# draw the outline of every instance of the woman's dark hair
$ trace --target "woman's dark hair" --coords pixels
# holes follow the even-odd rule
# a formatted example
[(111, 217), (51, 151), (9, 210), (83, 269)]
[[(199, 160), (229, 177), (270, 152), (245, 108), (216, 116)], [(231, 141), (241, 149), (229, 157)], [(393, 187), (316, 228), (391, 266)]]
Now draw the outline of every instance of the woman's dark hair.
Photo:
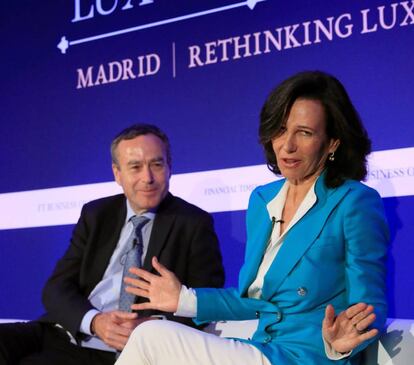
[(299, 98), (320, 101), (324, 108), (326, 121), (326, 133), (329, 139), (339, 139), (340, 143), (335, 153), (334, 161), (326, 160), (326, 177), (325, 182), (328, 187), (336, 187), (341, 185), (345, 179), (363, 180), (367, 175), (366, 162), (366, 156), (371, 152), (371, 142), (358, 114), (353, 105), (344, 87), (335, 77), (320, 71), (307, 71), (296, 74), (284, 81), (275, 89), (271, 92), (261, 110), (259, 132), (259, 140), (264, 149), (268, 167), (274, 174), (280, 174), (280, 170), (277, 164), (276, 157), (272, 147), (272, 139), (277, 136), (288, 117), (293, 103)]

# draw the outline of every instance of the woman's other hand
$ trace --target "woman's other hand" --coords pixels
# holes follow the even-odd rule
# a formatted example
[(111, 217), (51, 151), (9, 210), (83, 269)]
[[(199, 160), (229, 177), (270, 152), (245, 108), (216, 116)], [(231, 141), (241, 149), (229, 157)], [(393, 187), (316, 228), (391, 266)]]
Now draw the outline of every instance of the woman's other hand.
[(375, 337), (378, 333), (378, 329), (368, 329), (371, 324), (375, 321), (374, 306), (363, 303), (359, 303), (352, 306), (335, 316), (335, 311), (332, 305), (326, 306), (325, 315), (322, 325), (323, 338), (329, 343), (334, 350), (340, 353), (346, 353), (351, 351), (365, 341)]

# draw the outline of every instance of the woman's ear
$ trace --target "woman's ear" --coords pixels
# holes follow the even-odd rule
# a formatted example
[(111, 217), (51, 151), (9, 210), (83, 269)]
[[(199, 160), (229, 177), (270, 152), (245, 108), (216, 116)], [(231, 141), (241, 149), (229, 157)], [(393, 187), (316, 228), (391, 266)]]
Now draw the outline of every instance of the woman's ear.
[(332, 139), (331, 138), (330, 143), (328, 151), (330, 153), (334, 153), (336, 151), (340, 144), (340, 140), (338, 139)]

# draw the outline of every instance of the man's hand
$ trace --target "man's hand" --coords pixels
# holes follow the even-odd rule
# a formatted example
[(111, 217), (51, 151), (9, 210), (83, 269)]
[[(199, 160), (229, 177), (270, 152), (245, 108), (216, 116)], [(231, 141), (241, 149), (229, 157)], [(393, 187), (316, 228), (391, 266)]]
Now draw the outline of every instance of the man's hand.
[(332, 305), (327, 305), (325, 312), (325, 317), (322, 324), (322, 330), (324, 339), (331, 345), (333, 349), (340, 353), (347, 353), (365, 341), (372, 338), (378, 334), (378, 329), (372, 329), (368, 330), (368, 327), (375, 321), (374, 306), (363, 303), (359, 303), (350, 307), (335, 317), (335, 311)]
[(154, 318), (150, 317), (139, 319), (137, 313), (132, 313), (120, 311), (111, 311), (97, 314), (92, 320), (91, 327), (92, 332), (96, 335), (109, 346), (118, 350), (122, 350), (126, 344), (131, 333), (140, 323)]
[(150, 299), (149, 302), (137, 304), (132, 304), (131, 309), (138, 310), (153, 309), (168, 312), (176, 312), (177, 310), (180, 292), (181, 288), (181, 284), (173, 272), (170, 271), (158, 262), (157, 258), (153, 256), (152, 263), (154, 269), (161, 275), (154, 275), (142, 269), (134, 268), (129, 269), (130, 273), (135, 275), (139, 278), (126, 277), (124, 280), (129, 285), (124, 289), (130, 293)]

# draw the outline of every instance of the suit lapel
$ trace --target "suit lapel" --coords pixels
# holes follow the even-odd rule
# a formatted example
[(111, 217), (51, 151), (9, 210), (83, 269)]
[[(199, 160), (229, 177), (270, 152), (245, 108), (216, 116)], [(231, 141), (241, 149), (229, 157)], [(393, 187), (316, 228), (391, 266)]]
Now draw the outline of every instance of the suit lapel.
[(94, 268), (88, 271), (88, 292), (90, 292), (102, 278), (115, 248), (118, 242), (121, 230), (125, 222), (126, 212), (126, 201), (124, 195), (120, 195), (114, 202), (111, 208), (105, 212), (105, 216), (103, 222), (100, 222), (100, 229), (99, 236), (95, 240), (98, 247), (93, 252), (91, 259), (93, 263), (90, 267)]
[(270, 236), (272, 228), (272, 224), (267, 214), (265, 215), (261, 215), (257, 215), (257, 226), (255, 229), (254, 234), (249, 238), (249, 242), (253, 242), (252, 243), (253, 248), (246, 252), (246, 257), (245, 262), (241, 270), (240, 275), (240, 280), (239, 287), (240, 293), (244, 294), (248, 288), (254, 280), (257, 275), (257, 272), (262, 260), (264, 252)]
[(239, 290), (242, 295), (245, 294), (248, 288), (256, 277), (259, 266), (261, 263), (272, 229), (272, 224), (266, 206), (268, 201), (272, 200), (278, 193), (283, 184), (283, 181), (277, 181), (271, 185), (271, 186), (267, 191), (255, 192), (249, 207), (247, 219), (248, 243), (246, 247), (245, 261), (239, 276)]
[(152, 266), (151, 261), (154, 256), (158, 257), (167, 240), (170, 231), (176, 218), (176, 215), (173, 208), (174, 198), (169, 192), (168, 194), (161, 204), (157, 211), (154, 221), (150, 238), (147, 253), (144, 260), (143, 267), (145, 270), (152, 271)]
[(325, 187), (323, 177), (318, 179), (316, 187), (317, 202), (296, 224), (287, 234), (283, 243), (274, 261), (265, 276), (262, 294), (263, 299), (269, 300), (278, 289), (286, 277), (318, 237), (325, 223), (332, 211), (342, 199), (349, 189), (344, 187), (330, 190)]

